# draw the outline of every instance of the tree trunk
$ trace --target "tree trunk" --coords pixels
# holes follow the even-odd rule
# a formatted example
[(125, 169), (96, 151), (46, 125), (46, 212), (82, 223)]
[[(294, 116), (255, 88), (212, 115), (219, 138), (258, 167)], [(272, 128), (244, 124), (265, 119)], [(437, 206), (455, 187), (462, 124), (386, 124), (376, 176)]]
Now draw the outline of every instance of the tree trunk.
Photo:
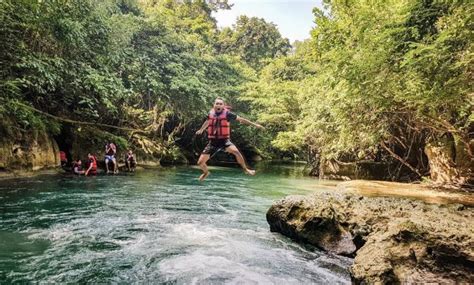
[(425, 152), (429, 161), (431, 180), (437, 184), (452, 184), (460, 186), (473, 186), (471, 184), (473, 180), (473, 159), (469, 156), (464, 144), (462, 143), (454, 137), (449, 136), (427, 144), (425, 148)]

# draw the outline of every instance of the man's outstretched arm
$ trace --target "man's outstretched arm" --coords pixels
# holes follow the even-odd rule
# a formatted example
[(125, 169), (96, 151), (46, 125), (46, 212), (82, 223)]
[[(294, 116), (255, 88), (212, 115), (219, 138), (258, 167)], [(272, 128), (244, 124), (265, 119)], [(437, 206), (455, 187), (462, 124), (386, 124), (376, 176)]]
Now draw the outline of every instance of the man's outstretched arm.
[(236, 120), (241, 123), (254, 126), (255, 127), (259, 129), (266, 129), (263, 126), (257, 123), (255, 123), (249, 120), (239, 116), (237, 116)]
[(208, 122), (209, 124), (208, 120), (206, 120), (198, 131), (196, 131), (197, 136), (198, 135), (201, 135), (208, 126)]

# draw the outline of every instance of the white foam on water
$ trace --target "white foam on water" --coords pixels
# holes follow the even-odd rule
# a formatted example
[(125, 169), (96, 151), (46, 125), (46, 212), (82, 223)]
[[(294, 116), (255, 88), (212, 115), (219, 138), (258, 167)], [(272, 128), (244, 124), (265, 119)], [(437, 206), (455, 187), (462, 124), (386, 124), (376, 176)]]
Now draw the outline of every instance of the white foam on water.
[[(302, 284), (316, 283), (342, 284), (351, 282), (347, 270), (352, 260), (328, 255), (317, 250), (309, 249), (275, 233), (270, 233), (265, 218), (265, 212), (274, 196), (266, 196), (265, 189), (273, 185), (286, 194), (291, 192), (277, 181), (282, 178), (268, 177), (259, 185), (255, 185), (255, 178), (242, 175), (238, 169), (216, 169), (216, 173), (203, 184), (194, 180), (199, 173), (194, 170), (175, 171), (175, 175), (148, 175), (136, 180), (132, 177), (99, 177), (96, 181), (79, 179), (68, 182), (69, 188), (98, 183), (96, 188), (70, 193), (69, 189), (59, 189), (56, 193), (51, 191), (39, 198), (28, 197), (7, 204), (13, 209), (18, 208), (16, 215), (8, 213), (7, 219), (0, 221), (0, 225), (17, 226), (30, 240), (41, 239), (49, 241), (49, 246), (42, 252), (17, 261), (17, 266), (9, 275), (10, 281), (27, 282), (35, 281), (51, 283), (130, 283), (143, 282), (147, 283), (210, 284)], [(67, 202), (64, 210), (60, 207), (51, 212), (49, 206), (59, 201)], [(222, 184), (223, 174), (228, 184)], [(113, 180), (122, 180), (114, 184), (108, 183)]]
[(197, 284), (205, 281), (209, 279), (217, 279), (232, 284), (267, 284), (297, 283), (299, 280), (292, 278), (281, 278), (273, 276), (267, 271), (264, 271), (259, 268), (246, 265), (232, 260), (222, 256), (211, 255), (200, 251), (196, 251), (188, 255), (180, 256), (165, 260), (159, 264), (159, 271), (165, 276), (169, 276), (171, 280), (176, 276), (179, 276), (178, 282), (181, 281), (191, 280), (191, 284)]

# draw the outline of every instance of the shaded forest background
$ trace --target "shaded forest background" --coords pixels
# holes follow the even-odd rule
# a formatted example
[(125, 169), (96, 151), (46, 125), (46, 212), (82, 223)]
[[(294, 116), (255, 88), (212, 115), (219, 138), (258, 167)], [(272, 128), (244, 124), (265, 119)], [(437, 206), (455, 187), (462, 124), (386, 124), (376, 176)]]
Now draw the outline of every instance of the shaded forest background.
[(65, 0), (59, 1), (8, 0), (0, 2), (1, 35), (0, 104), (0, 132), (3, 140), (30, 137), (39, 132), (47, 132), (76, 157), (87, 151), (101, 151), (107, 140), (115, 141), (122, 150), (132, 148), (143, 157), (169, 162), (194, 161), (206, 140), (194, 137), (194, 132), (203, 122), (215, 97), (223, 97), (236, 113), (266, 125), (267, 132), (234, 126), (233, 139), (244, 151), (249, 159), (257, 155), (267, 159), (291, 159), (308, 160), (317, 176), (324, 169), (342, 167), (349, 163), (371, 162), (391, 180), (418, 180), (429, 176), (433, 182), (472, 185), (474, 152), (473, 77), (474, 6), (469, 1), (413, 0), (363, 1), (340, 0), (324, 1), (325, 10), (313, 9), (315, 26), (308, 41), (291, 43), (279, 33), (276, 26), (260, 18), (241, 16), (232, 28), (218, 29), (212, 12), (231, 8), (227, 1), (155, 0)]

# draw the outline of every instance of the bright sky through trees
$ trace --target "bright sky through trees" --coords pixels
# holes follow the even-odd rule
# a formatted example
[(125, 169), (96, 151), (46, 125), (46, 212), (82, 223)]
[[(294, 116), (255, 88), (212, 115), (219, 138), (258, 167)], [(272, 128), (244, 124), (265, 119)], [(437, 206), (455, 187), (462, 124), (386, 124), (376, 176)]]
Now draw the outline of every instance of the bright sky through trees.
[(322, 8), (322, 0), (234, 0), (230, 0), (229, 3), (234, 4), (231, 10), (221, 10), (214, 14), (218, 22), (218, 27), (229, 27), (235, 24), (236, 18), (241, 15), (253, 16), (263, 18), (268, 22), (272, 22), (277, 25), (282, 35), (287, 38), (292, 42), (296, 40), (303, 40), (309, 38), (309, 33), (314, 24), (314, 17), (311, 10), (315, 7)]

